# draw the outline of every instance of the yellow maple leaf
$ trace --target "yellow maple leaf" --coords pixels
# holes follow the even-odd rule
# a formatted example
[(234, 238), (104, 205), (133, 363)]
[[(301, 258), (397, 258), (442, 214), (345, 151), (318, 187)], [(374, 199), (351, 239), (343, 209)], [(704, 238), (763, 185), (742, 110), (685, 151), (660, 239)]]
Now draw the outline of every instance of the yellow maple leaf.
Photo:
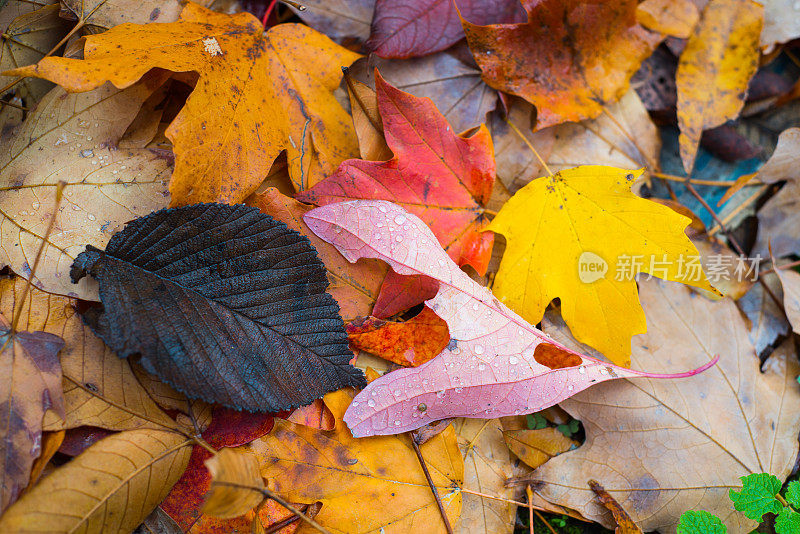
[(629, 190), (634, 181), (642, 172), (603, 166), (581, 166), (563, 170), (551, 176), (534, 180), (511, 198), (487, 228), (507, 237), (507, 248), (497, 275), (493, 291), (502, 301), (532, 324), (540, 322), (548, 304), (555, 298), (560, 298), (563, 317), (577, 339), (597, 349), (617, 364), (627, 364), (631, 350), (631, 336), (647, 331), (645, 316), (639, 302), (635, 275), (640, 272), (717, 292), (708, 282), (700, 266), (699, 253), (683, 231), (691, 220), (665, 206), (638, 197)]
[(178, 72), (194, 71), (200, 75), (195, 89), (165, 134), (174, 143), (175, 169), (170, 186), (173, 206), (203, 202), (240, 202), (261, 184), (278, 154), (286, 149), (290, 175), (296, 188), (302, 191), (334, 171), (340, 162), (359, 153), (350, 117), (333, 96), (341, 78), (341, 66), (348, 66), (360, 56), (340, 46), (319, 32), (300, 24), (280, 24), (265, 32), (259, 21), (249, 13), (230, 15), (216, 13), (189, 2), (177, 22), (152, 24), (121, 24), (102, 34), (86, 36), (85, 60), (49, 57), (32, 66), (20, 68), (7, 73), (49, 79), (74, 92), (89, 91), (109, 81), (119, 88), (131, 86), (153, 67)]

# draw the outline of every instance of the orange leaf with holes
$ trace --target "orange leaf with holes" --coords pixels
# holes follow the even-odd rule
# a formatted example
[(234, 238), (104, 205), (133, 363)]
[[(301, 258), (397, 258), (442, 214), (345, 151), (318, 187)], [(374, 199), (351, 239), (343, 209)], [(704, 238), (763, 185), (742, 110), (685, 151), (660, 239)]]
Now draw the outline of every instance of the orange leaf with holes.
[(173, 206), (214, 201), (230, 203), (240, 202), (258, 187), (281, 151), (286, 150), (292, 182), (298, 190), (305, 189), (334, 171), (340, 162), (359, 153), (349, 114), (337, 102), (333, 93), (341, 79), (341, 70), (360, 56), (339, 46), (325, 36), (301, 24), (279, 24), (265, 33), (259, 21), (249, 13), (219, 14), (189, 2), (177, 22), (153, 24), (121, 24), (102, 34), (86, 36), (85, 60), (49, 57), (32, 66), (16, 69), (8, 74), (45, 78), (76, 92), (92, 90), (109, 81), (119, 88), (131, 86), (153, 67), (177, 72), (196, 71), (199, 75), (197, 86), (165, 134), (174, 144), (176, 166), (170, 186)]
[(417, 366), (440, 354), (447, 347), (450, 338), (447, 324), (426, 305), (419, 314), (409, 320), (401, 322), (384, 320), (373, 317), (366, 317), (346, 325), (351, 348), (355, 348), (366, 351), (403, 366)]

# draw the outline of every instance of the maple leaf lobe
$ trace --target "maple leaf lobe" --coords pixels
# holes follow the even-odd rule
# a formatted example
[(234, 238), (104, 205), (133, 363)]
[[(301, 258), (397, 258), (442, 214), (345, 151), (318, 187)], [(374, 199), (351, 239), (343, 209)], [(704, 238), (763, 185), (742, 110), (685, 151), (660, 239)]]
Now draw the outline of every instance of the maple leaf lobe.
[(328, 284), (325, 268), (307, 238), (254, 208), (240, 205), (200, 204), (186, 207), (162, 210), (131, 222), (112, 239), (104, 252), (90, 246), (77, 257), (70, 273), (75, 282), (87, 274), (99, 280), (103, 310), (89, 310), (82, 318), (121, 358), (139, 354), (144, 368), (189, 396), (248, 411), (275, 411), (307, 404), (327, 392), (347, 386), (364, 386), (363, 374), (348, 363), (352, 356), (336, 302), (325, 291)]

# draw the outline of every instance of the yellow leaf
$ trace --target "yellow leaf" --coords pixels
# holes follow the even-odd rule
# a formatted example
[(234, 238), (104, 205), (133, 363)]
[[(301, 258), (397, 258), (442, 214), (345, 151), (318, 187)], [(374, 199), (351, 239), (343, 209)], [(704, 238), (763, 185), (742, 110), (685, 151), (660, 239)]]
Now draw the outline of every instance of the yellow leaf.
[(694, 35), (689, 39), (680, 59), (676, 75), (677, 95), (677, 110), (680, 133), (679, 139), (681, 156), (685, 170), (691, 173), (703, 130), (710, 129), (737, 117), (743, 106), (749, 82), (757, 70), (759, 58), (759, 42), (763, 21), (763, 7), (752, 0), (713, 0), (706, 6)]
[(692, 0), (646, 0), (637, 5), (636, 17), (640, 24), (654, 31), (684, 39), (689, 38), (699, 19), (699, 13), (698, 8)]
[(240, 202), (261, 184), (278, 154), (286, 149), (290, 175), (297, 190), (304, 190), (335, 170), (342, 160), (357, 155), (358, 149), (350, 118), (333, 95), (341, 79), (341, 69), (360, 57), (303, 24), (278, 24), (265, 33), (259, 21), (249, 13), (219, 14), (189, 2), (177, 22), (139, 25), (121, 24), (104, 33), (86, 37), (85, 60), (46, 57), (36, 65), (17, 69), (12, 73), (49, 79), (72, 91), (87, 91), (109, 80), (117, 87), (128, 87), (154, 67), (179, 72), (194, 71), (200, 73), (197, 86), (165, 134), (174, 143), (175, 169), (170, 186), (173, 206), (202, 202)]
[(698, 251), (683, 232), (690, 220), (665, 206), (638, 197), (629, 191), (632, 183), (642, 172), (603, 166), (582, 166), (563, 170), (550, 177), (536, 179), (515, 194), (490, 224), (489, 229), (506, 236), (507, 248), (499, 269), (493, 291), (502, 301), (533, 325), (540, 321), (548, 304), (555, 298), (561, 298), (562, 315), (577, 339), (599, 350), (615, 363), (626, 364), (631, 351), (630, 337), (646, 331), (645, 316), (639, 303), (636, 282), (632, 276), (637, 272), (648, 272), (663, 279), (674, 280), (713, 291), (703, 272), (691, 268), (693, 258), (699, 258)]
[[(204, 462), (212, 477), (210, 493), (203, 507), (203, 512), (212, 516), (227, 519), (242, 516), (255, 507), (264, 499), (264, 495), (257, 490), (264, 487), (263, 480), (259, 472), (258, 460), (251, 452), (245, 449), (223, 448), (215, 455)], [(227, 484), (235, 484), (249, 487), (238, 487)]]
[(55, 470), (24, 495), (0, 517), (0, 532), (26, 533), (30, 532), (111, 533), (129, 533), (158, 505), (186, 468), (191, 450), (191, 441), (177, 433), (151, 430), (132, 430), (110, 436), (96, 443), (67, 464)]
[[(250, 447), (258, 456), (262, 474), (273, 491), (291, 502), (302, 503), (322, 502), (322, 508), (314, 519), (332, 532), (354, 534), (380, 531), (385, 534), (415, 532), (440, 532), (444, 530), (441, 516), (407, 434), (355, 439), (342, 421), (343, 413), (352, 400), (352, 391), (341, 390), (324, 396), (325, 402), (334, 415), (336, 422), (335, 430), (327, 432), (277, 419), (271, 433), (251, 443)], [(419, 446), (450, 521), (454, 528), (461, 512), (464, 465), (452, 426), (448, 426), (443, 432)], [(316, 532), (303, 524), (297, 532)]]

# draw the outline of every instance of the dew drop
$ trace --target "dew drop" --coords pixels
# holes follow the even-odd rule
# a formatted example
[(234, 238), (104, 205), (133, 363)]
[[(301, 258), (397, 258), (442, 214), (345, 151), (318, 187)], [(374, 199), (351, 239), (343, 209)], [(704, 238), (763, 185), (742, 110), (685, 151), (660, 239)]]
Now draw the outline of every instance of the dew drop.
[(474, 346), (474, 352), (479, 355), (483, 353), (484, 352), (484, 348), (482, 345), (478, 344)]
[(437, 392), (436, 395), (437, 398), (443, 398), (445, 395), (445, 390), (441, 390)]
[(445, 266), (445, 261), (443, 259), (439, 259), (438, 262), (439, 266), (441, 267)]
[(512, 365), (516, 365), (519, 361), (517, 357), (515, 356), (511, 356), (509, 359), (509, 363)]
[(385, 206), (381, 205), (378, 208), (380, 212), (385, 213), (387, 212), (387, 208)]
[(376, 403), (374, 399), (369, 399), (367, 403), (369, 407), (375, 407)]
[(574, 390), (574, 386), (572, 385), (570, 385), (566, 388), (570, 391), (573, 391)]
[(474, 311), (478, 311), (479, 307), (479, 305), (478, 303), (474, 303), (472, 307), (472, 308)]
[(464, 390), (463, 389), (462, 387), (458, 387), (454, 389), (454, 392), (456, 393), (460, 393)]
[(425, 403), (421, 403), (417, 406), (417, 410), (420, 412), (424, 412), (427, 410), (427, 406)]
[(96, 220), (96, 216), (92, 214), (88, 214), (87, 217), (88, 220), (92, 221)]
[(81, 156), (85, 158), (93, 157), (94, 155), (93, 151), (90, 149), (86, 149), (88, 150), (82, 150), (80, 153)]
[(480, 371), (484, 371), (486, 369), (486, 365), (482, 364), (479, 364), (478, 366), (478, 370)]
[(401, 235), (396, 235), (395, 237), (395, 241), (397, 242), (401, 242), (403, 240), (403, 236)]
[(405, 223), (406, 221), (406, 217), (403, 215), (398, 215), (394, 218), (394, 222), (399, 225), (401, 225)]
[(398, 420), (397, 419), (394, 423), (395, 426), (400, 426), (401, 422)]
[(74, 211), (81, 211), (81, 208), (79, 206), (75, 205), (73, 205), (72, 208)]
[(395, 390), (394, 389), (393, 394), (395, 397), (399, 397), (401, 395), (401, 391), (399, 390)]
[(382, 234), (378, 233), (375, 233), (374, 236), (375, 239), (380, 240), (382, 238)]
[(582, 366), (580, 366), (578, 370), (580, 374), (586, 374), (586, 369)]
[(38, 202), (33, 202), (31, 207), (34, 211), (39, 209), (40, 205), (40, 203)]

